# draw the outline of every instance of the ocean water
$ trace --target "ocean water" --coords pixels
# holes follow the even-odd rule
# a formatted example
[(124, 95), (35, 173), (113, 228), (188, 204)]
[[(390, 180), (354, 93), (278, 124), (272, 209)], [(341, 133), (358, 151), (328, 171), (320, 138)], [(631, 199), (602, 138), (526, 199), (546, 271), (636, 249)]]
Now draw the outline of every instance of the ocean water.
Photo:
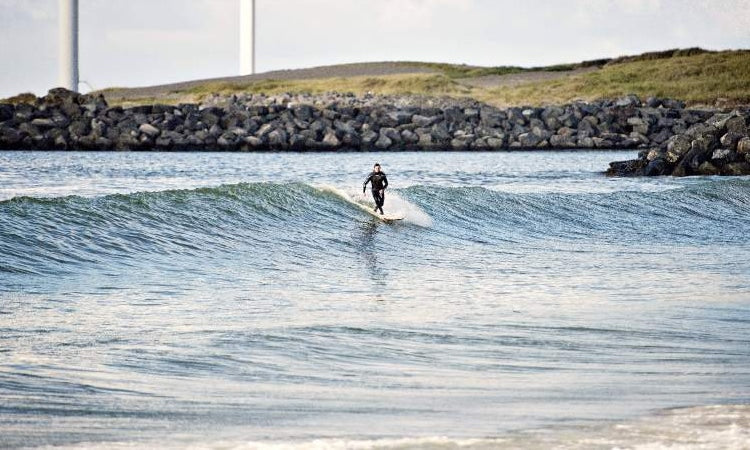
[[(0, 152), (0, 447), (289, 449), (293, 448), (558, 448), (567, 449), (750, 448), (750, 178), (616, 179), (601, 175), (608, 161), (633, 158), (634, 152), (224, 154), (218, 153), (78, 153)], [(361, 209), (361, 182), (377, 160), (389, 177), (385, 211), (405, 216), (405, 220), (386, 224)]]

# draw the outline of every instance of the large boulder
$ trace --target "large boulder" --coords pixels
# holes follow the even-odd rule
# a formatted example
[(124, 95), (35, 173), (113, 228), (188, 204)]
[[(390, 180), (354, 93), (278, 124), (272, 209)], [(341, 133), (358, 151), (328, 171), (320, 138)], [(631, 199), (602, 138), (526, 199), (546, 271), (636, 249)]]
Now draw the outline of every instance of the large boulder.
[(721, 137), (720, 141), (722, 146), (731, 150), (735, 150), (739, 141), (745, 136), (741, 134), (735, 132), (729, 131)]
[(689, 137), (682, 135), (676, 135), (669, 139), (667, 143), (667, 161), (671, 163), (675, 163), (676, 162), (691, 149), (691, 141)]
[(748, 129), (746, 119), (744, 116), (739, 116), (737, 117), (733, 117), (727, 120), (725, 124), (727, 132), (735, 133), (741, 135), (748, 135)]
[(373, 146), (379, 137), (379, 133), (372, 130), (365, 130), (361, 135), (361, 145), (365, 148), (369, 148)]
[(304, 121), (310, 121), (313, 117), (314, 113), (314, 109), (312, 106), (304, 104), (294, 104), (296, 105), (289, 104), (288, 106), (291, 110), (294, 116), (298, 119)]
[(563, 135), (555, 134), (550, 137), (549, 140), (550, 145), (555, 148), (573, 148), (577, 146), (577, 142), (575, 136), (571, 135)]
[(535, 147), (545, 139), (539, 135), (532, 132), (526, 132), (528, 133), (523, 133), (518, 136), (518, 141), (521, 147), (526, 148), (531, 148)]
[(411, 122), (414, 114), (406, 111), (400, 110), (390, 112), (386, 115), (393, 120), (392, 121), (396, 123), (396, 126), (405, 124)]
[(729, 113), (719, 113), (712, 116), (705, 122), (708, 125), (712, 126), (717, 129), (721, 133), (725, 132), (727, 128), (727, 122), (732, 119), (739, 115), (739, 111), (733, 111)]
[(440, 116), (426, 116), (415, 114), (411, 119), (412, 123), (416, 124), (418, 127), (423, 128), (431, 126), (436, 123), (440, 120)]
[(325, 134), (322, 140), (322, 144), (326, 147), (332, 149), (338, 148), (341, 144), (341, 142), (336, 135), (335, 131), (328, 129)]
[(151, 124), (145, 123), (139, 126), (138, 130), (145, 135), (151, 138), (155, 138), (160, 134), (160, 130)]
[(727, 164), (722, 168), (722, 174), (725, 175), (735, 176), (750, 175), (750, 162), (740, 161), (742, 162), (735, 162)]
[(611, 162), (609, 168), (606, 173), (609, 176), (639, 176), (644, 174), (644, 170), (647, 165), (646, 161), (639, 159), (633, 160)]
[(388, 149), (393, 143), (393, 141), (385, 134), (381, 132), (378, 138), (376, 142), (375, 140), (374, 146), (379, 149), (382, 150)]
[(506, 118), (505, 114), (499, 111), (494, 108), (488, 107), (482, 107), (480, 110), (480, 123), (484, 126), (490, 128), (497, 128), (502, 127), (504, 119)]
[(648, 176), (654, 176), (667, 175), (670, 169), (670, 166), (665, 159), (661, 158), (655, 158), (649, 162), (643, 170), (643, 175)]
[(286, 147), (288, 142), (287, 139), (287, 134), (284, 129), (280, 128), (276, 128), (267, 135), (268, 145), (273, 149), (281, 149)]
[(615, 101), (615, 106), (622, 107), (638, 107), (641, 105), (641, 101), (639, 97), (635, 94), (631, 94), (620, 98)]
[(737, 146), (736, 149), (738, 153), (743, 154), (750, 154), (750, 137), (743, 137), (737, 142)]

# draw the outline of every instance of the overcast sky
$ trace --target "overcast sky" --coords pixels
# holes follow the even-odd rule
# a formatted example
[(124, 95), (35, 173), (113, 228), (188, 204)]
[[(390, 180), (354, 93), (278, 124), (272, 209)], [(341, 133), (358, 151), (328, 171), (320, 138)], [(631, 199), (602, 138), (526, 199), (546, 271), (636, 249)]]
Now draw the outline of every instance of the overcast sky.
[[(352, 62), (410, 60), (447, 62), (480, 65), (546, 65), (678, 47), (700, 46), (711, 49), (750, 48), (750, 0), (336, 0), (257, 0), (257, 71), (265, 71)], [(238, 73), (238, 0), (80, 0), (80, 77), (94, 88), (161, 84), (175, 81), (233, 75)], [(58, 0), (0, 0), (0, 98), (28, 90), (40, 94), (58, 83), (57, 39), (58, 33)]]

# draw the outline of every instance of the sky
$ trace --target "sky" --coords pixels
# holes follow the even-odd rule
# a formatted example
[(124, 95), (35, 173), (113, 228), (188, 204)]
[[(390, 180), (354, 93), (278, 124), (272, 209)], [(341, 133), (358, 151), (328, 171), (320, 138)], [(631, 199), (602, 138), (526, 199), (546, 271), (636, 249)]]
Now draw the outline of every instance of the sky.
[[(496, 65), (538, 66), (641, 53), (647, 51), (698, 46), (713, 50), (750, 48), (750, 0), (320, 0), (256, 0), (256, 70), (260, 72), (363, 61), (432, 61), (491, 66)], [(239, 0), (80, 0), (80, 65), (81, 91), (117, 86), (141, 86), (238, 74), (239, 66)], [(58, 0), (0, 0), (0, 98), (27, 91), (40, 95), (58, 84)]]

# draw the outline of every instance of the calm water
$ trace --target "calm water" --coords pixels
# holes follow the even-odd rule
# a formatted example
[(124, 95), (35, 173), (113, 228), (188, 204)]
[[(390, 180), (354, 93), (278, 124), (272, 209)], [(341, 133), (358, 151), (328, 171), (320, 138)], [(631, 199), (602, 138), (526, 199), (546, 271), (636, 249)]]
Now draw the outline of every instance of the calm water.
[[(601, 174), (609, 161), (633, 158), (633, 152), (251, 154), (58, 153), (0, 152), (0, 446), (263, 448), (557, 447), (562, 448), (665, 447), (750, 448), (750, 278), (750, 178), (608, 179)], [(361, 182), (377, 160), (391, 180), (384, 209), (407, 216), (404, 221), (386, 225), (360, 209)]]

